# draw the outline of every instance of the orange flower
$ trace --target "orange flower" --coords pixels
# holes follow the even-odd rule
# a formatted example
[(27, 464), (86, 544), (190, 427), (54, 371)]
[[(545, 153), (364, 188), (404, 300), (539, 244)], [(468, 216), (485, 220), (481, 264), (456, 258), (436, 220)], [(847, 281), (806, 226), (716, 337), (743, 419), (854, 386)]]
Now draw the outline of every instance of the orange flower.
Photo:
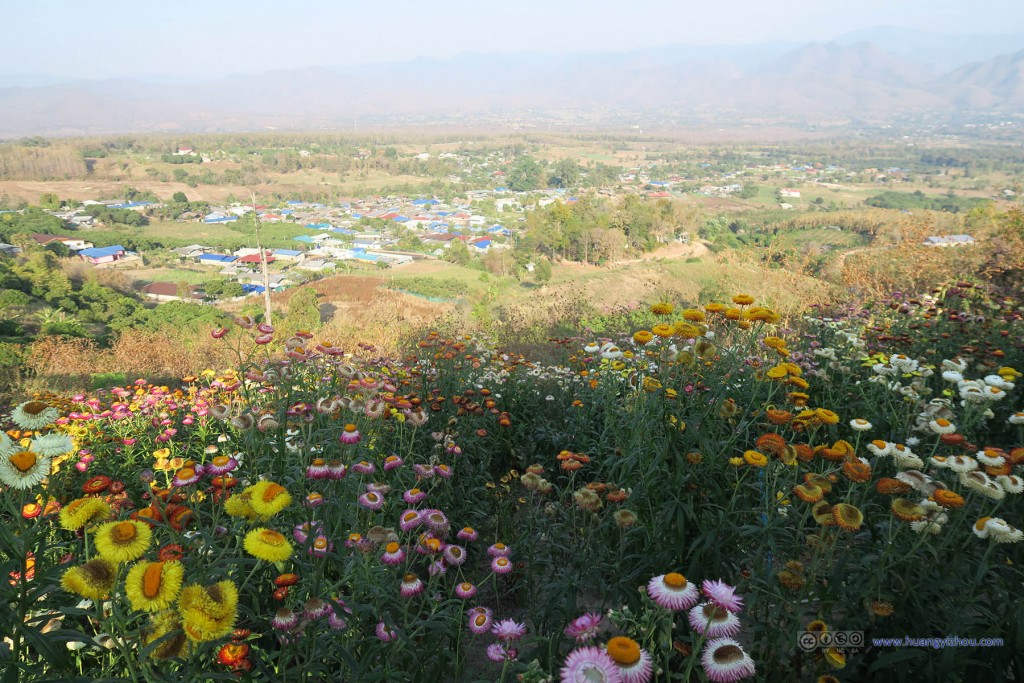
[(848, 460), (843, 463), (842, 468), (847, 477), (853, 482), (862, 483), (869, 481), (871, 476), (872, 471), (870, 465), (858, 460)]
[(793, 414), (788, 411), (771, 408), (766, 409), (766, 417), (770, 423), (777, 425), (783, 425), (789, 423), (793, 418)]
[(943, 507), (952, 509), (961, 508), (964, 504), (964, 499), (959, 494), (947, 489), (937, 489), (932, 496), (932, 500)]
[(886, 495), (899, 495), (907, 492), (911, 489), (910, 485), (902, 481), (893, 478), (883, 477), (876, 482), (876, 490), (879, 494)]
[(771, 433), (767, 433), (762, 435), (755, 441), (755, 445), (758, 450), (771, 454), (775, 456), (780, 456), (785, 449), (787, 444), (785, 438), (777, 434)]

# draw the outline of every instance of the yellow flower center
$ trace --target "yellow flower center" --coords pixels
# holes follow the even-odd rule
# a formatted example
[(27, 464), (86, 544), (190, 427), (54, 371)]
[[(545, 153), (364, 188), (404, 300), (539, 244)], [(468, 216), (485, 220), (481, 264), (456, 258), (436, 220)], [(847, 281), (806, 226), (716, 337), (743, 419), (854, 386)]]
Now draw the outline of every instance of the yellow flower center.
[(640, 660), (641, 654), (640, 648), (638, 644), (630, 638), (620, 636), (611, 638), (607, 645), (607, 653), (615, 662), (621, 666), (631, 666), (635, 664)]
[(184, 467), (177, 471), (176, 477), (180, 480), (185, 480), (190, 479), (195, 476), (195, 470), (190, 467)]
[(152, 599), (158, 596), (162, 583), (162, 571), (164, 566), (164, 562), (153, 562), (148, 565), (143, 573), (142, 582), (142, 591), (145, 597)]
[(38, 457), (34, 452), (25, 450), (14, 454), (9, 457), (9, 461), (20, 473), (25, 473), (32, 469), (38, 461)]
[(133, 541), (138, 535), (138, 530), (133, 522), (126, 521), (117, 523), (112, 529), (111, 534), (112, 540), (117, 544), (127, 544)]
[(473, 584), (466, 582), (464, 582), (460, 584), (460, 588), (464, 591), (468, 591), (473, 588)]
[(950, 425), (951, 423), (947, 420), (941, 418), (936, 420), (936, 424), (940, 426), (941, 427), (946, 427)]
[(314, 539), (313, 547), (318, 550), (322, 550), (326, 548), (328, 544), (327, 538), (321, 536)]
[(223, 467), (227, 465), (230, 460), (229, 456), (220, 455), (213, 458), (213, 464), (218, 467)]
[(676, 590), (683, 590), (687, 585), (687, 579), (681, 574), (673, 572), (665, 575), (663, 581), (669, 588)]
[(474, 619), (474, 624), (479, 627), (483, 626), (487, 622), (487, 618), (486, 614), (478, 614)]
[(406, 574), (402, 580), (406, 583), (411, 583), (416, 582), (417, 578), (416, 574), (410, 573), (411, 574)]
[(410, 494), (414, 496), (419, 494), (421, 492), (420, 489), (416, 488), (414, 488), (410, 490)]
[(349, 433), (356, 431), (356, 427), (355, 425), (350, 423), (345, 425), (345, 431)]
[(394, 554), (399, 550), (400, 546), (397, 542), (389, 542), (385, 547), (385, 551), (390, 554)]

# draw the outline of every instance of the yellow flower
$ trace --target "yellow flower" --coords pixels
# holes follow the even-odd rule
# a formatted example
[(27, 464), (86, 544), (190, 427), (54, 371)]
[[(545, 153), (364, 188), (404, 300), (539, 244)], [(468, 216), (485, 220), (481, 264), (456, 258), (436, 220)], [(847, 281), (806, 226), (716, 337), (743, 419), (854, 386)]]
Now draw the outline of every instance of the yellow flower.
[(243, 544), (246, 551), (256, 558), (270, 562), (279, 562), (288, 559), (293, 551), (292, 546), (284, 535), (274, 530), (263, 528), (257, 528), (247, 533)]
[(674, 332), (674, 326), (667, 324), (661, 323), (654, 326), (651, 330), (653, 334), (663, 338), (667, 338), (672, 336)]
[(139, 562), (130, 569), (125, 580), (125, 591), (132, 608), (139, 611), (155, 612), (165, 609), (171, 605), (179, 594), (184, 575), (184, 566), (179, 561), (169, 561), (165, 562)]
[(674, 333), (676, 337), (687, 339), (695, 338), (701, 336), (701, 330), (697, 326), (684, 322), (678, 322), (674, 327)]
[(100, 600), (106, 597), (116, 584), (117, 568), (114, 563), (102, 558), (96, 558), (84, 564), (68, 569), (61, 578), (61, 585), (64, 590), (92, 600)]
[(823, 423), (833, 425), (839, 423), (839, 416), (833, 411), (821, 408), (817, 408), (814, 412), (817, 419)]
[(101, 499), (88, 497), (74, 500), (62, 509), (59, 516), (61, 526), (65, 529), (71, 531), (77, 530), (92, 522), (104, 520), (111, 515), (111, 507)]
[(728, 308), (724, 311), (725, 317), (729, 320), (739, 320), (742, 315), (742, 311), (737, 308)]
[(151, 527), (146, 523), (130, 520), (108, 522), (96, 528), (94, 541), (97, 550), (102, 557), (117, 563), (132, 561), (141, 557), (150, 546), (152, 535)]
[(152, 617), (148, 626), (142, 630), (143, 642), (147, 647), (158, 640), (162, 641), (151, 650), (149, 656), (155, 659), (168, 659), (186, 656), (188, 649), (188, 641), (182, 627), (181, 617), (176, 611), (168, 610)]
[(763, 307), (754, 307), (747, 310), (744, 317), (748, 320), (758, 321), (770, 323), (778, 323), (782, 317), (771, 309)]
[(757, 451), (749, 450), (744, 453), (743, 458), (747, 464), (756, 467), (765, 467), (768, 461), (767, 456)]
[(998, 369), (996, 373), (1006, 381), (1013, 381), (1018, 378), (1022, 377), (1022, 373), (1012, 367), (1004, 366)]
[(258, 515), (252, 508), (250, 504), (251, 495), (247, 490), (239, 494), (230, 496), (225, 502), (224, 507), (226, 513), (233, 517), (240, 517), (252, 520), (256, 519)]
[(832, 506), (832, 515), (835, 523), (843, 529), (849, 531), (855, 531), (859, 529), (863, 523), (864, 519), (863, 513), (855, 506), (844, 503), (840, 503)]
[(651, 312), (656, 315), (662, 316), (667, 315), (671, 315), (675, 307), (671, 303), (665, 302), (657, 302), (651, 306)]
[(705, 314), (701, 310), (689, 308), (691, 309), (684, 309), (681, 314), (684, 319), (691, 322), (699, 322), (697, 323), (705, 322), (706, 318)]
[(748, 305), (754, 303), (754, 297), (747, 294), (739, 294), (732, 297), (733, 304), (742, 305)]
[(633, 334), (633, 341), (640, 345), (645, 345), (653, 340), (653, 335), (650, 331), (644, 330), (640, 330)]
[(794, 386), (800, 389), (806, 389), (809, 387), (809, 383), (801, 377), (789, 376), (785, 383), (789, 385)]
[(734, 467), (738, 467), (743, 466), (745, 462), (744, 458), (740, 457), (733, 457), (728, 460), (730, 465)]
[(191, 641), (202, 642), (213, 640), (228, 634), (232, 631), (237, 612), (238, 592), (232, 581), (221, 581), (210, 586), (190, 585), (183, 590), (179, 599), (179, 608), (182, 620), (182, 628)]
[(774, 380), (783, 379), (787, 377), (787, 372), (786, 368), (780, 365), (776, 365), (768, 370), (765, 374), (766, 377)]
[(279, 512), (290, 504), (292, 499), (288, 491), (282, 486), (273, 482), (262, 481), (246, 489), (250, 493), (249, 504), (253, 511), (262, 519), (268, 519)]

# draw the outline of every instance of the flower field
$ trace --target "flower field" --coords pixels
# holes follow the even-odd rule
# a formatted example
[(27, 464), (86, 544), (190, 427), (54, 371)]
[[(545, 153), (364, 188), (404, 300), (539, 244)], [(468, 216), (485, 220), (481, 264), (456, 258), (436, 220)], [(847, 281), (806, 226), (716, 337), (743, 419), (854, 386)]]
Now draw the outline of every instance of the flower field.
[[(301, 332), (286, 340), (248, 318), (211, 334), (237, 354), (237, 366), (183, 378), (180, 386), (154, 386), (145, 380), (92, 395), (29, 397), (6, 414), (0, 444), (2, 587), (0, 680), (569, 681), (1014, 681), (1024, 676), (1024, 531), (1024, 408), (1019, 387), (1024, 358), (1022, 303), (962, 282), (916, 298), (898, 294), (867, 309), (814, 311), (790, 321), (746, 295), (690, 309), (666, 301), (651, 304), (645, 325), (615, 338), (561, 338), (534, 359), (495, 349), (485, 337), (432, 332), (411, 344), (402, 358), (381, 358), (369, 344), (345, 351)], [(886, 647), (873, 638), (1000, 638), (998, 647)]]

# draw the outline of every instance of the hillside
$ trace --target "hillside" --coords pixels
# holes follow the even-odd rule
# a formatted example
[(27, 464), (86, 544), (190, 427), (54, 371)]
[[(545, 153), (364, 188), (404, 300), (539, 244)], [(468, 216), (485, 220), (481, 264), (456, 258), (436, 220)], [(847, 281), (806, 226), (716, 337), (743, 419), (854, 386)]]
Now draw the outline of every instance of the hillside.
[(785, 117), (808, 124), (837, 118), (885, 121), (909, 112), (955, 113), (979, 108), (1018, 111), (1021, 106), (1020, 52), (961, 66), (936, 79), (924, 59), (894, 53), (872, 42), (851, 43), (771, 44), (696, 49), (680, 46), (625, 53), (595, 53), (580, 55), (474, 55), (342, 68), (316, 67), (225, 77), (187, 85), (149, 83), (137, 80), (84, 81), (36, 87), (0, 87), (0, 104), (5, 110), (0, 137), (31, 135), (87, 135), (126, 132), (219, 131), (262, 129), (350, 129), (361, 124), (467, 122), (500, 126), (523, 121), (604, 125), (636, 120), (651, 112), (699, 122), (714, 112), (746, 121)]

